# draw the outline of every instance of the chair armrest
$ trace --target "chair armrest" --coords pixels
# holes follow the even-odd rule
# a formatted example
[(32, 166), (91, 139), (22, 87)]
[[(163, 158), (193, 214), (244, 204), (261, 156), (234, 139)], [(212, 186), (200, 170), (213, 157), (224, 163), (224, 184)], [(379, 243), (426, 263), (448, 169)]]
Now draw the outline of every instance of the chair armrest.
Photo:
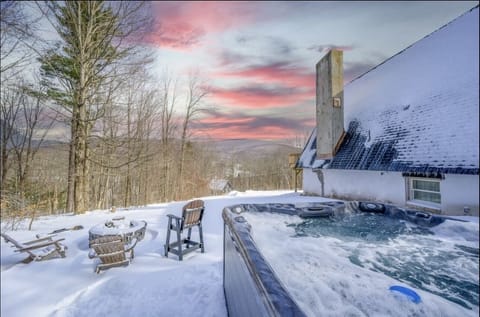
[(58, 234), (37, 234), (35, 235), (38, 240), (33, 240), (25, 243), (40, 241), (43, 240), (46, 240), (51, 239), (51, 238), (56, 236)]
[(182, 218), (183, 217), (179, 217), (172, 214), (167, 214), (167, 217), (181, 220)]
[(39, 242), (46, 241), (52, 241), (52, 237), (56, 235), (54, 235), (43, 237), (43, 238), (37, 235), (37, 237), (38, 239), (25, 242), (21, 243), (24, 245), (28, 245), (35, 244)]
[(137, 237), (134, 237), (131, 242), (127, 245), (126, 244), (125, 252), (129, 252), (130, 250), (134, 249), (134, 248), (139, 240), (138, 239)]
[(52, 240), (54, 241), (49, 241), (37, 244), (35, 244), (22, 248), (15, 250), (15, 252), (23, 252), (32, 250), (45, 247), (48, 246), (52, 245), (56, 244), (55, 245), (59, 244), (59, 241), (65, 240), (63, 237), (62, 239)]

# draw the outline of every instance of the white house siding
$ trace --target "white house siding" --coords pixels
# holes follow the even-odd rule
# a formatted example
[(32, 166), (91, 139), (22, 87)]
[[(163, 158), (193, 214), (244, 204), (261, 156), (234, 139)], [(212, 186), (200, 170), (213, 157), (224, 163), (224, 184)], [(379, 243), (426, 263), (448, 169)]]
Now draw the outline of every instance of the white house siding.
[[(384, 202), (402, 206), (405, 204), (405, 180), (401, 172), (389, 172), (373, 171), (351, 170), (323, 169), (319, 173), (323, 173), (324, 187), (324, 191), (323, 195), (329, 197), (334, 197), (347, 200), (368, 200)], [(309, 194), (322, 195), (322, 186), (318, 176), (312, 169), (304, 169), (303, 182), (303, 190), (305, 194)]]
[(304, 168), (303, 171), (303, 185), (302, 187), (304, 194), (309, 195), (315, 195), (322, 196), (323, 194), (321, 191), (321, 184), (317, 175), (311, 168)]
[(441, 183), (440, 187), (442, 206), (442, 213), (452, 215), (464, 215), (463, 210), (466, 205), (470, 208), (471, 215), (479, 216), (479, 175), (464, 175), (446, 174), (444, 179)]
[(400, 205), (405, 205), (405, 182), (401, 172), (364, 171), (360, 170), (345, 170), (323, 169), (325, 184), (325, 194), (331, 196), (345, 197), (354, 200), (367, 200), (378, 201)]
[[(311, 169), (305, 168), (303, 177), (304, 181), (303, 186), (303, 190), (305, 194), (311, 194), (348, 200), (369, 200), (395, 204), (400, 207), (405, 207), (407, 198), (406, 179), (400, 172), (365, 171), (359, 170), (346, 170), (322, 169), (324, 183), (323, 187), (324, 191), (322, 194), (322, 185), (316, 173)], [(463, 215), (464, 207), (468, 206), (472, 215), (479, 216), (479, 179), (478, 175), (463, 175), (447, 174), (441, 182), (440, 188), (441, 192), (441, 214), (448, 215)]]

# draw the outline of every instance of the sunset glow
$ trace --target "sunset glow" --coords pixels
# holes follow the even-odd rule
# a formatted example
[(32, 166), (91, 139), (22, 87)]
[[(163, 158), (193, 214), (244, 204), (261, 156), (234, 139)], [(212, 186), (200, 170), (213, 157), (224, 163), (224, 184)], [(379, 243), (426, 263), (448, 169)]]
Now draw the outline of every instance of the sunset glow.
[(475, 6), (476, 2), (277, 2), (227, 2), (219, 1), (185, 2), (151, 2), (156, 23), (141, 43), (155, 48), (158, 53), (160, 67), (166, 66), (181, 74), (192, 68), (197, 68), (209, 84), (209, 96), (203, 101), (208, 111), (199, 116), (192, 126), (196, 130), (195, 135), (203, 134), (216, 139), (244, 138), (259, 139), (290, 139), (313, 128), (315, 123), (315, 64), (332, 48), (344, 50), (344, 80), (346, 84), (352, 80)]

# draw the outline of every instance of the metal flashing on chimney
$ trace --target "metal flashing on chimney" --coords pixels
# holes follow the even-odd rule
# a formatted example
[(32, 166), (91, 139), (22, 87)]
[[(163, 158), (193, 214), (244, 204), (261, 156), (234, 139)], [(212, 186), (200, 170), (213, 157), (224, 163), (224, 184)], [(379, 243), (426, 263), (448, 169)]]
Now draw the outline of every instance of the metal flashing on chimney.
[(338, 97), (334, 97), (333, 100), (333, 107), (337, 107), (338, 108), (342, 106), (341, 103), (341, 99)]

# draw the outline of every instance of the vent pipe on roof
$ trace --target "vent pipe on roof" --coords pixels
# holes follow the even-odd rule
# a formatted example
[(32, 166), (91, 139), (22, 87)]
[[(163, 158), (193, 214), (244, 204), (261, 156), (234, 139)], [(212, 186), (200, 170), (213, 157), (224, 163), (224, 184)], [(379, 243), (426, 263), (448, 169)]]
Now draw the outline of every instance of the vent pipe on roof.
[(316, 112), (317, 134), (317, 159), (330, 159), (334, 157), (343, 140), (345, 134), (344, 129), (344, 120), (343, 69), (343, 52), (338, 50), (331, 50), (316, 64)]

